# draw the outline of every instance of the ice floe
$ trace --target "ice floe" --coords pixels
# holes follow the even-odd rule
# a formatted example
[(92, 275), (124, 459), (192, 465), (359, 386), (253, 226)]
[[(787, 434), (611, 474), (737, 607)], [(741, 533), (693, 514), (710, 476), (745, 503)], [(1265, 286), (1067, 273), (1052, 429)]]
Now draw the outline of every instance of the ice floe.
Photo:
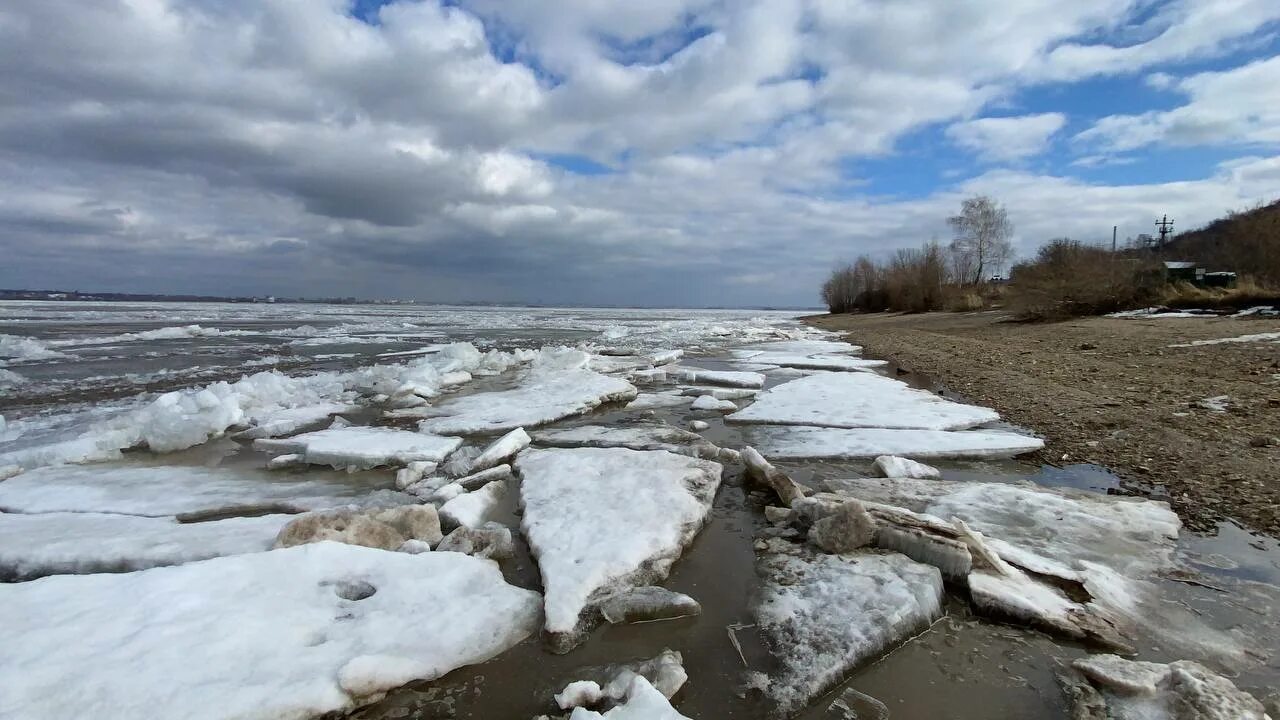
[[(266, 471), (177, 466), (145, 466), (91, 465), (37, 468), (0, 483), (0, 511), (30, 513), (73, 512), (98, 512), (157, 517), (239, 512), (273, 509), (279, 512), (296, 512), (344, 505), (361, 501), (368, 496), (368, 489), (327, 479), (302, 477), (283, 479)], [(401, 504), (413, 499), (397, 493), (385, 493), (388, 504)]]
[(568, 448), (583, 447), (619, 447), (637, 450), (661, 450), (696, 457), (715, 459), (721, 449), (696, 434), (673, 426), (654, 424), (640, 424), (621, 426), (588, 425), (537, 431), (533, 434), (534, 441), (541, 446)]
[(688, 367), (683, 367), (679, 375), (682, 380), (689, 383), (698, 383), (741, 388), (755, 389), (762, 388), (766, 378), (760, 373), (740, 371), (719, 371)]
[(937, 468), (902, 457), (890, 455), (880, 455), (873, 461), (873, 468), (880, 477), (892, 478), (896, 477), (922, 479), (938, 478), (942, 475)]
[(748, 355), (744, 354), (744, 359), (751, 363), (812, 370), (851, 371), (867, 370), (887, 365), (887, 361), (867, 359), (842, 355), (805, 355), (793, 353), (773, 352), (759, 352)]
[(726, 417), (730, 422), (805, 425), (852, 428), (885, 428), (955, 430), (971, 427), (999, 419), (999, 415), (992, 409), (953, 402), (928, 392), (910, 387), (902, 382), (871, 373), (841, 373), (821, 372), (784, 383), (762, 392), (752, 405)]
[(264, 415), (257, 420), (253, 427), (235, 434), (235, 439), (248, 440), (264, 438), (274, 438), (313, 428), (329, 420), (334, 415), (358, 411), (359, 405), (336, 403), (321, 403), (319, 404), (284, 409)]
[(1250, 343), (1280, 343), (1280, 332), (1272, 332), (1270, 333), (1261, 333), (1222, 338), (1199, 340), (1169, 345), (1169, 347), (1194, 347), (1221, 344)]
[(766, 342), (752, 345), (742, 352), (770, 352), (791, 354), (805, 356), (841, 354), (855, 354), (861, 352), (863, 347), (840, 341), (809, 339)]
[(479, 434), (509, 431), (521, 427), (537, 427), (563, 418), (585, 413), (603, 403), (633, 400), (637, 394), (636, 388), (627, 381), (578, 367), (540, 366), (535, 364), (518, 388), (510, 390), (477, 394), (444, 401), (436, 406), (448, 416), (423, 421), (421, 427), (426, 431), (444, 434)]
[(471, 462), (468, 473), (472, 474), (508, 463), (522, 450), (529, 445), (531, 441), (530, 437), (523, 428), (516, 428), (489, 445)]
[(521, 453), (515, 465), (521, 476), (522, 529), (541, 570), (546, 598), (546, 630), (556, 650), (564, 651), (576, 645), (593, 622), (590, 604), (619, 590), (665, 578), (671, 566), (706, 520), (723, 468), (717, 463), (659, 451), (637, 451), (621, 448), (580, 448), (531, 450)]
[(490, 482), (477, 490), (460, 495), (444, 503), (440, 509), (441, 519), (450, 527), (461, 526), (471, 528), (479, 527), (494, 510), (506, 494), (508, 487), (504, 480)]
[(67, 358), (67, 354), (51, 349), (47, 343), (31, 337), (0, 334), (0, 368), (9, 363), (18, 363)]
[(78, 574), (132, 571), (271, 549), (279, 530), (295, 516), (280, 514), (181, 524), (171, 517), (145, 517), (95, 512), (55, 512), (31, 514), (0, 513), (0, 581), (26, 580), (51, 574)]
[(189, 718), (195, 720), (298, 718), (343, 714), (407, 682), (437, 678), (458, 667), (483, 662), (521, 641), (538, 627), (538, 594), (508, 585), (495, 564), (456, 553), (401, 554), (330, 542), (129, 573), (49, 577), (36, 582), (0, 585), (0, 605), (6, 610), (6, 650), (0, 657), (0, 708), (14, 718), (127, 717)]
[(739, 408), (735, 403), (729, 400), (718, 399), (711, 395), (701, 395), (694, 400), (690, 406), (692, 410), (727, 413), (735, 411)]
[(767, 457), (778, 460), (821, 459), (844, 460), (868, 459), (886, 455), (920, 459), (943, 458), (998, 458), (1009, 457), (1041, 449), (1045, 443), (1041, 439), (1007, 432), (978, 430), (960, 431), (866, 428), (849, 429), (794, 426), (769, 426), (761, 425), (748, 428), (744, 433), (751, 444)]
[(896, 553), (821, 554), (799, 545), (789, 552), (767, 553), (758, 561), (764, 585), (755, 613), (757, 624), (779, 666), (765, 691), (783, 713), (792, 713), (842, 680), (855, 667), (879, 656), (926, 627), (942, 614), (943, 580), (938, 570)]
[(300, 454), (307, 464), (330, 466), (336, 468), (366, 469), (389, 465), (403, 466), (416, 461), (441, 462), (462, 443), (460, 438), (379, 427), (353, 426), (316, 431), (283, 439), (262, 439), (254, 441), (254, 448), (275, 453)]
[(646, 410), (671, 407), (677, 407), (690, 404), (694, 398), (682, 395), (679, 390), (661, 393), (639, 393), (636, 398), (627, 404), (624, 409), (629, 410)]

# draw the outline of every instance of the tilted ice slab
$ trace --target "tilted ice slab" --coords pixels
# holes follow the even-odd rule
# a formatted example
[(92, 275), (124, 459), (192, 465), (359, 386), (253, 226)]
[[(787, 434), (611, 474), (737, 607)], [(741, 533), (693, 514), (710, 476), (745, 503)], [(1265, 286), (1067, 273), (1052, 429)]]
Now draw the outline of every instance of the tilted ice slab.
[(1166, 503), (1077, 492), (1057, 491), (1033, 486), (998, 483), (948, 482), (900, 478), (859, 478), (838, 481), (841, 491), (862, 499), (906, 508), (947, 520), (958, 518), (987, 537), (988, 543), (1008, 561), (1024, 566), (1036, 556), (1071, 568), (1082, 561), (1104, 566), (1124, 575), (1152, 572), (1170, 563), (1181, 522)]
[(573, 647), (593, 621), (585, 614), (590, 603), (611, 592), (664, 579), (685, 545), (695, 536), (708, 515), (723, 470), (720, 464), (661, 451), (638, 451), (620, 448), (527, 450), (520, 455), (515, 465), (521, 476), (522, 528), (540, 568), (545, 590), (546, 630), (560, 651)]
[(281, 528), (296, 516), (284, 514), (234, 518), (196, 523), (179, 523), (175, 519), (88, 512), (60, 512), (33, 514), (0, 513), (0, 581), (26, 580), (51, 574), (79, 574), (133, 571), (218, 557), (270, 550)]
[(745, 431), (749, 443), (769, 459), (785, 460), (800, 459), (860, 459), (888, 455), (919, 459), (940, 458), (994, 458), (1009, 457), (1041, 449), (1045, 443), (1041, 439), (1012, 433), (980, 430), (956, 431), (907, 429), (859, 428), (851, 429), (793, 426), (755, 426)]
[(506, 584), (496, 564), (457, 553), (404, 554), (328, 542), (131, 573), (52, 577), (34, 582), (0, 586), (0, 604), (6, 616), (6, 650), (0, 657), (0, 716), (36, 720), (62, 718), (184, 718), (193, 720), (305, 718), (346, 712), (410, 681), (434, 679), (460, 666), (486, 661), (522, 640), (537, 628), (538, 594)]
[(697, 457), (715, 458), (719, 449), (705, 440), (698, 434), (667, 425), (647, 424), (643, 425), (615, 426), (590, 425), (537, 431), (532, 434), (534, 442), (542, 446), (566, 448), (591, 447), (603, 448), (614, 447), (628, 448), (634, 450), (659, 450)]
[[(285, 479), (265, 471), (177, 466), (131, 466), (95, 465), (91, 466), (60, 466), (34, 469), (0, 483), (0, 510), (25, 513), (94, 512), (160, 517), (266, 507), (285, 512), (297, 512), (356, 503), (369, 489), (322, 479)], [(413, 498), (401, 496), (406, 503)]]
[(579, 368), (566, 370), (536, 370), (529, 375), (521, 386), (511, 390), (476, 394), (442, 402), (437, 407), (450, 416), (422, 421), (421, 427), (430, 432), (445, 434), (474, 434), (504, 432), (520, 427), (533, 427), (547, 424), (563, 418), (585, 413), (604, 403), (635, 399), (637, 389), (625, 380)]
[(769, 352), (759, 352), (744, 358), (751, 363), (805, 369), (841, 371), (853, 371), (864, 370), (887, 365), (887, 361), (867, 359), (842, 355), (805, 355), (793, 353)]
[(460, 438), (379, 427), (352, 426), (311, 432), (285, 439), (267, 439), (255, 441), (254, 448), (284, 454), (300, 454), (306, 463), (341, 468), (351, 467), (365, 469), (387, 465), (406, 465), (410, 462), (420, 461), (441, 462), (462, 443)]
[(948, 430), (964, 429), (999, 419), (999, 415), (992, 409), (953, 402), (926, 391), (912, 388), (902, 382), (871, 373), (820, 372), (781, 384), (759, 394), (752, 405), (726, 417), (729, 422), (805, 425), (852, 428), (890, 428)]
[(873, 659), (925, 628), (942, 614), (943, 580), (938, 570), (896, 553), (822, 554), (804, 546), (795, 546), (793, 553), (769, 553), (759, 563), (764, 585), (755, 613), (757, 624), (779, 665), (766, 692), (784, 714), (794, 712), (836, 684), (860, 664)]
[(317, 404), (285, 409), (264, 415), (249, 429), (236, 434), (234, 438), (246, 440), (265, 438), (274, 438), (291, 434), (314, 426), (324, 422), (333, 415), (359, 410), (359, 406), (339, 403), (321, 403)]

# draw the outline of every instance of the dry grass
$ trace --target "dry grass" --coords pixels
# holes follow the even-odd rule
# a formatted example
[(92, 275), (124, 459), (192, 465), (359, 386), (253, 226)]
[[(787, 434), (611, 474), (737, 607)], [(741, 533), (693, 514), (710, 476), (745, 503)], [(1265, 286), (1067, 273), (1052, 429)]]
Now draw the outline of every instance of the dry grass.
[(1251, 277), (1243, 277), (1234, 288), (1203, 288), (1184, 282), (1172, 283), (1165, 287), (1160, 303), (1169, 307), (1182, 308), (1241, 309), (1253, 306), (1280, 302), (1280, 291), (1262, 286)]

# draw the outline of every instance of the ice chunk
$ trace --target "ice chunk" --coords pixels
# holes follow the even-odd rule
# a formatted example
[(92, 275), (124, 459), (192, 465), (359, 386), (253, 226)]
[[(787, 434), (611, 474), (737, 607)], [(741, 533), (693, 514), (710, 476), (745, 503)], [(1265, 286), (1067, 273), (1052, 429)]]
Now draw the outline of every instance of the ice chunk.
[(403, 465), (416, 461), (440, 462), (462, 443), (462, 439), (381, 427), (354, 426), (311, 432), (285, 439), (256, 440), (253, 447), (264, 451), (301, 454), (309, 464), (330, 466), (336, 468), (350, 468), (365, 469), (387, 465)]
[(492, 443), (484, 449), (482, 453), (473, 460), (469, 469), (469, 473), (476, 473), (503, 464), (509, 463), (515, 456), (519, 452), (530, 444), (531, 440), (523, 428), (516, 428)]
[(764, 555), (760, 563), (764, 585), (756, 613), (757, 623), (779, 666), (766, 691), (784, 714), (794, 712), (843, 679), (855, 667), (874, 658), (925, 628), (942, 614), (943, 581), (936, 568), (915, 562), (898, 553), (835, 555), (817, 554), (801, 546), (797, 555), (782, 553)]
[(761, 456), (754, 448), (744, 447), (740, 452), (740, 459), (745, 464), (747, 476), (759, 483), (767, 485), (773, 489), (784, 506), (790, 506), (798, 499), (802, 499), (805, 495), (806, 488), (793, 480), (786, 474), (776, 468)]
[(603, 680), (602, 690), (605, 697), (616, 700), (624, 700), (635, 677), (642, 677), (667, 699), (674, 697), (688, 680), (688, 676), (683, 666), (683, 658), (680, 652), (665, 648), (660, 654), (648, 659), (605, 668), (607, 679)]
[(690, 596), (657, 586), (645, 586), (622, 591), (609, 596), (600, 601), (599, 605), (604, 619), (613, 624), (655, 621), (701, 614), (701, 605)]
[[(334, 543), (321, 543), (132, 573), (50, 577), (36, 582), (0, 585), (0, 604), (6, 612), (6, 650), (0, 661), (0, 692), (7, 715), (17, 718), (125, 717), (188, 718), (195, 720), (298, 718), (344, 714), (407, 682), (437, 678), (458, 667), (486, 661), (527, 637), (538, 626), (538, 594), (507, 585), (495, 564), (454, 553), (401, 554)], [(200, 662), (192, 662), (193, 647), (199, 649)]]
[(310, 429), (320, 425), (336, 414), (356, 411), (360, 406), (336, 403), (322, 403), (320, 404), (285, 409), (267, 414), (258, 420), (254, 426), (247, 430), (235, 434), (235, 439), (248, 440), (263, 438), (273, 438), (292, 434), (305, 429)]
[(876, 534), (876, 525), (861, 503), (856, 500), (848, 500), (840, 505), (832, 512), (813, 523), (808, 534), (809, 541), (824, 551), (832, 553), (847, 553), (869, 545)]
[(436, 550), (440, 552), (456, 552), (483, 558), (498, 560), (509, 558), (514, 554), (514, 542), (511, 529), (497, 522), (487, 522), (476, 528), (459, 526), (441, 541)]
[[(265, 509), (294, 512), (345, 505), (356, 501), (367, 489), (329, 479), (314, 479), (302, 476), (298, 479), (283, 479), (266, 471), (195, 467), (159, 466), (98, 465), (48, 467), (31, 470), (0, 484), (0, 510), (26, 513), (63, 512), (104, 512), (157, 517), (206, 513), (227, 513)], [(400, 496), (406, 502), (412, 498)]]
[(438, 463), (427, 461), (411, 461), (404, 468), (400, 469), (396, 472), (395, 480), (396, 486), (399, 490), (404, 490), (417, 483), (425, 476), (435, 471), (438, 466)]
[(333, 541), (387, 550), (395, 550), (411, 539), (433, 545), (441, 541), (442, 535), (436, 508), (430, 505), (404, 505), (399, 507), (358, 510), (345, 509), (306, 513), (290, 521), (280, 532), (275, 542), (275, 547), (287, 547), (324, 541)]
[(911, 428), (942, 430), (961, 429), (1000, 419), (992, 409), (952, 402), (929, 392), (912, 388), (902, 382), (871, 373), (837, 373), (821, 372), (784, 383), (761, 393), (752, 405), (727, 417), (730, 422), (808, 425), (852, 428), (856, 427)]
[(567, 417), (585, 413), (603, 403), (633, 400), (637, 394), (635, 387), (624, 380), (583, 369), (564, 370), (553, 367), (534, 368), (519, 387), (511, 390), (476, 394), (445, 401), (438, 405), (439, 409), (448, 412), (449, 416), (426, 420), (420, 425), (427, 431), (446, 434), (477, 434), (507, 431), (522, 427), (536, 427)]
[(736, 404), (728, 400), (721, 400), (717, 399), (711, 395), (703, 395), (696, 398), (691, 405), (691, 409), (701, 411), (726, 412), (732, 412), (738, 409)]
[(699, 432), (707, 430), (710, 426), (707, 422), (700, 420), (694, 420), (689, 422), (688, 426), (691, 431)]
[(1092, 684), (1100, 689), (1105, 703), (1103, 719), (1120, 720), (1267, 720), (1268, 716), (1263, 704), (1247, 693), (1240, 690), (1228, 679), (1197, 663), (1183, 660), (1167, 664), (1132, 661), (1113, 655), (1093, 655), (1076, 660), (1073, 664)]
[(487, 484), (478, 490), (458, 496), (446, 502), (440, 509), (440, 514), (447, 526), (479, 527), (490, 513), (495, 509), (507, 492), (507, 483), (503, 481), (494, 481)]
[(560, 693), (556, 694), (554, 698), (558, 706), (563, 710), (567, 710), (578, 707), (588, 707), (599, 703), (603, 697), (599, 684), (594, 681), (576, 681), (568, 684)]
[(701, 383), (743, 388), (762, 388), (765, 380), (764, 376), (754, 372), (732, 371), (718, 371), (686, 367), (681, 370), (681, 379), (690, 383)]
[(653, 424), (637, 424), (639, 425), (613, 426), (589, 425), (538, 431), (533, 434), (534, 439), (539, 445), (554, 447), (621, 447), (636, 450), (660, 450), (698, 457), (715, 459), (720, 449), (696, 434), (672, 426)]
[(847, 429), (793, 426), (758, 426), (747, 429), (746, 435), (755, 448), (767, 457), (778, 460), (820, 459), (851, 460), (890, 455), (922, 459), (937, 458), (994, 458), (1009, 457), (1043, 448), (1044, 443), (1041, 439), (1005, 432), (972, 430), (966, 431), (912, 430), (871, 428)]
[(625, 702), (602, 714), (580, 707), (575, 708), (569, 720), (690, 720), (673, 708), (666, 697), (652, 686), (644, 677), (637, 675), (632, 680), (626, 696)]
[(31, 337), (0, 334), (0, 367), (9, 362), (23, 362), (67, 358), (67, 354), (51, 349), (47, 343)]
[(540, 568), (546, 593), (546, 628), (557, 650), (567, 650), (579, 642), (592, 622), (586, 611), (591, 602), (615, 591), (661, 579), (706, 520), (723, 468), (717, 463), (659, 451), (637, 451), (619, 448), (528, 450), (518, 458), (516, 467), (521, 476), (522, 528)]
[(458, 478), (455, 482), (469, 492), (482, 487), (494, 481), (510, 479), (513, 475), (511, 465), (503, 464)]
[(690, 404), (694, 398), (679, 394), (679, 390), (667, 393), (639, 393), (636, 398), (625, 406), (625, 410), (645, 410), (681, 406)]
[(883, 455), (876, 458), (873, 464), (875, 470), (880, 476), (890, 478), (900, 477), (922, 479), (939, 478), (941, 474), (937, 468), (905, 458), (891, 455)]
[(16, 476), (24, 471), (19, 465), (0, 465), (0, 482)]
[[(10, 370), (0, 369), (0, 387), (11, 387), (24, 384), (28, 381), (24, 376)], [(0, 426), (0, 433), (4, 429)]]
[(125, 572), (270, 549), (278, 531), (295, 516), (281, 514), (182, 524), (170, 517), (157, 518), (90, 512), (57, 512), (34, 514), (0, 513), (0, 581), (22, 581), (53, 574)]
[(756, 389), (744, 388), (720, 388), (699, 386), (681, 387), (682, 394), (694, 397), (708, 395), (718, 400), (732, 400), (754, 398), (760, 391)]

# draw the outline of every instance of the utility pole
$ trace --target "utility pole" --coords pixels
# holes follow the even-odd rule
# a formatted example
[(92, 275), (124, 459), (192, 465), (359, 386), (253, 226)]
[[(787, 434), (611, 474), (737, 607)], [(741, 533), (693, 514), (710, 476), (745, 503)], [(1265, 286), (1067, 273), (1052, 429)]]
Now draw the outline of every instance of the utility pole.
[(1113, 225), (1113, 237), (1111, 247), (1111, 252), (1114, 254), (1116, 251), (1117, 236), (1118, 226)]
[(1159, 233), (1160, 238), (1159, 242), (1159, 246), (1163, 248), (1167, 243), (1169, 237), (1172, 233), (1173, 225), (1173, 221), (1169, 220), (1166, 214), (1161, 219), (1155, 223)]

